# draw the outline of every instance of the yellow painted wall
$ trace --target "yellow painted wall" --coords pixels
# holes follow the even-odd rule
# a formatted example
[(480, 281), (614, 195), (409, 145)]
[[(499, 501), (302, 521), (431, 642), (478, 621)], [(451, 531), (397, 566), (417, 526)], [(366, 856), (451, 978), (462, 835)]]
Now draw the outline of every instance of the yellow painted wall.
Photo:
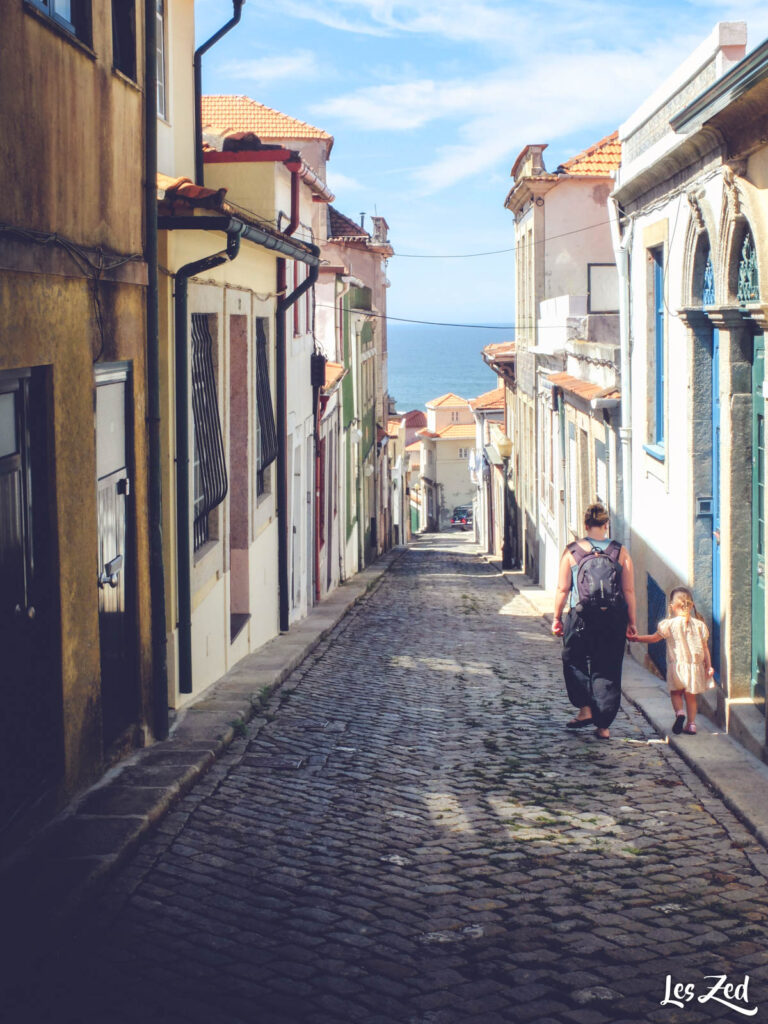
[[(103, 770), (97, 572), (97, 529), (93, 362), (130, 361), (133, 372), (132, 504), (135, 509), (138, 635), (137, 686), (141, 708), (139, 725), (149, 717), (151, 669), (145, 420), (146, 269), (139, 259), (99, 282), (98, 293), (104, 332), (99, 330), (93, 278), (61, 246), (41, 245), (32, 238), (3, 235), (0, 280), (0, 370), (47, 366), (51, 386), (48, 413), (52, 435), (50, 516), (60, 608), (59, 647), (63, 704), (64, 774), (57, 801), (61, 803)], [(143, 99), (140, 88), (112, 70), (111, 20), (108, 5), (93, 4), (92, 46), (86, 48), (68, 39), (26, 3), (3, 4), (3, 58), (0, 64), (0, 130), (6, 141), (0, 173), (4, 199), (2, 219), (18, 228), (57, 234), (83, 247), (103, 246), (116, 254), (140, 256), (142, 251)], [(142, 79), (143, 30), (140, 10), (137, 16), (138, 78)]]

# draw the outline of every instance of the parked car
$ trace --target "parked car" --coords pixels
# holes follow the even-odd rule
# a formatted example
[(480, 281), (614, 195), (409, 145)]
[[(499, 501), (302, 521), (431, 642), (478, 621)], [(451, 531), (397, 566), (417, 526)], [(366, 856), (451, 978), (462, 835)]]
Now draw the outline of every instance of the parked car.
[(466, 505), (464, 506), (458, 506), (454, 508), (451, 519), (451, 528), (455, 527), (464, 530), (471, 528), (473, 524), (473, 511), (472, 506)]

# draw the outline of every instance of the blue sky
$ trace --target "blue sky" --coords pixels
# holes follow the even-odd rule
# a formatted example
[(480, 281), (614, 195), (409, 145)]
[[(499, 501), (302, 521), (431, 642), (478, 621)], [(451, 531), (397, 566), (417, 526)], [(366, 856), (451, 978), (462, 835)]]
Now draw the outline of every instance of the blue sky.
[[(527, 143), (549, 143), (545, 156), (549, 169), (613, 131), (710, 32), (718, 21), (747, 21), (749, 51), (768, 35), (768, 5), (754, 0), (733, 4), (695, 0), (650, 0), (640, 3), (611, 0), (537, 0), (525, 4), (493, 0), (246, 0), (241, 23), (203, 58), (203, 87), (205, 92), (243, 94), (328, 131), (336, 138), (326, 174), (340, 211), (357, 220), (361, 212), (385, 216), (396, 255), (389, 264), (388, 314), (396, 317), (453, 322), (513, 322), (513, 254), (456, 259), (444, 257), (506, 249), (513, 245), (513, 219), (503, 206), (515, 157)], [(232, 14), (229, 0), (196, 0), (198, 44), (213, 34)]]

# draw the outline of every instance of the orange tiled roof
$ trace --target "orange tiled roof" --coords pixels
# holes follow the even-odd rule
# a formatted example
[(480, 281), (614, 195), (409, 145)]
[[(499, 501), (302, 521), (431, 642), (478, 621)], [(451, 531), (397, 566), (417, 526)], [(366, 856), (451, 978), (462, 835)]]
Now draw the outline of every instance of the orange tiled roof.
[(406, 451), (416, 451), (420, 450), (421, 444), (419, 441), (415, 441), (410, 444), (406, 446)]
[(405, 414), (405, 427), (421, 427), (426, 425), (427, 421), (426, 414), (420, 410), (411, 410)]
[(476, 429), (474, 424), (451, 424), (438, 431), (438, 437), (442, 440), (467, 440), (474, 439), (476, 435)]
[(548, 375), (548, 380), (555, 386), (560, 388), (564, 391), (577, 396), (588, 402), (595, 398), (620, 398), (620, 391), (614, 387), (608, 388), (602, 388), (594, 383), (577, 378), (567, 373), (562, 372)]
[(436, 439), (440, 437), (439, 433), (424, 428), (416, 432), (417, 436), (427, 439)]
[(324, 389), (327, 390), (331, 388), (341, 380), (345, 374), (345, 368), (343, 364), (329, 361), (326, 361), (325, 368), (325, 380)]
[(514, 341), (504, 341), (506, 342), (492, 343), (485, 346), (482, 351), (491, 358), (498, 360), (505, 358), (511, 358), (515, 356), (516, 350), (516, 345)]
[(222, 188), (215, 190), (194, 184), (191, 179), (184, 177), (174, 178), (158, 172), (157, 177), (158, 201), (171, 203), (180, 201), (191, 207), (221, 209), (225, 199), (227, 188)]
[(557, 169), (572, 175), (583, 175), (606, 176), (619, 167), (621, 162), (621, 146), (617, 130), (601, 140), (565, 162)]
[(498, 387), (485, 393), (470, 401), (470, 407), (474, 410), (484, 410), (503, 409), (505, 403), (503, 387)]
[(454, 393), (447, 393), (439, 397), (426, 403), (427, 408), (433, 409), (441, 407), (445, 408), (458, 406), (462, 407), (467, 405), (467, 401)]
[(229, 130), (239, 132), (254, 132), (260, 140), (313, 139), (324, 141), (329, 155), (333, 144), (333, 137), (321, 129), (282, 113), (243, 95), (213, 95), (202, 97), (202, 115), (203, 127), (214, 127), (221, 130)]

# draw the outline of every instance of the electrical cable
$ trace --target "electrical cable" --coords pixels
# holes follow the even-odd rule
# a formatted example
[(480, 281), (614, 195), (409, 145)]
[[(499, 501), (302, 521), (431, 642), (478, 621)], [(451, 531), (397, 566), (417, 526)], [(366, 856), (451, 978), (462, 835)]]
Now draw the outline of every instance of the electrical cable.
[[(412, 254), (395, 252), (393, 256), (403, 258), (442, 259), (459, 259), (481, 257), (515, 252), (522, 246), (514, 246), (506, 249), (483, 252), (460, 254)], [(546, 242), (580, 233), (609, 224), (609, 219), (594, 224), (553, 235), (547, 236)], [(540, 241), (533, 244), (541, 244)]]
[[(439, 322), (430, 321), (397, 317), (366, 310), (360, 312), (367, 317), (374, 317), (380, 319), (408, 323), (436, 326), (492, 330), (503, 330), (507, 331), (515, 329), (514, 325), (492, 325)], [(317, 308), (336, 309), (336, 306), (332, 304), (316, 303)]]

